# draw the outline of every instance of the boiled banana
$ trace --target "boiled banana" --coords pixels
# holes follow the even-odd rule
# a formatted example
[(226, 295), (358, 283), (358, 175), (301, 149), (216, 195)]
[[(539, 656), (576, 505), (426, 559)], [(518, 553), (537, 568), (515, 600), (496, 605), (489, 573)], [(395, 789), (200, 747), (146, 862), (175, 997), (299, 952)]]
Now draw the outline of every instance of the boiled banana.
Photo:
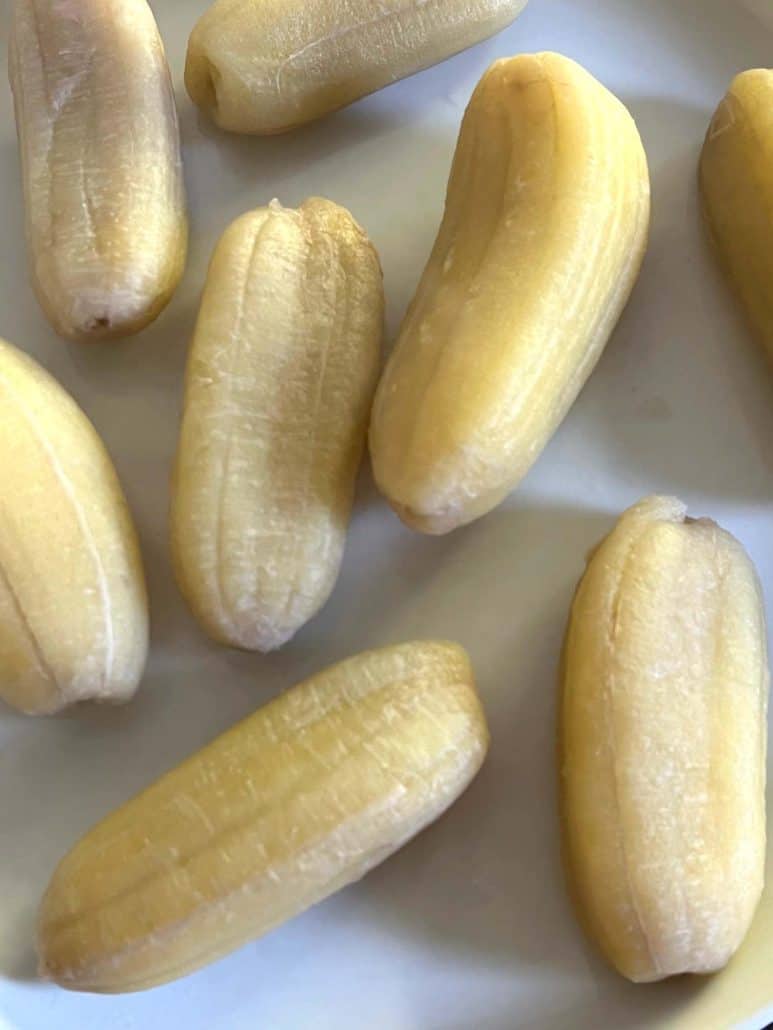
[(422, 641), (363, 654), (328, 669), (278, 698), (218, 739), (96, 826), (59, 864), (43, 901), (39, 921), (41, 973), (68, 989), (101, 992), (137, 991), (181, 976), (263, 934), (367, 873), (439, 816), (470, 783), (485, 758), (489, 737), (467, 656), (457, 645)]
[(463, 122), (449, 184), (444, 219), (432, 253), (377, 391), (369, 435), (375, 479), (383, 493), (407, 525), (428, 533), (446, 533), (494, 508), (525, 475), (569, 410), (601, 354), (637, 278), (648, 236), (650, 193), (646, 157), (633, 120), (621, 103), (576, 63), (553, 53), (499, 60), (486, 73), (474, 93)]
[(275, 0), (217, 0), (194, 27), (189, 43), (185, 74), (186, 85), (192, 100), (224, 129), (243, 133), (270, 134), (282, 132), (320, 117), (448, 57), (492, 35), (511, 23), (525, 6), (526, 0), (399, 0)]
[(327, 200), (309, 199), (297, 210), (285, 209), (277, 202), (239, 218), (224, 234), (212, 259), (190, 355), (172, 501), (172, 545), (179, 585), (201, 624), (215, 640), (241, 648), (269, 651), (282, 645), (323, 606), (337, 581), (379, 365), (383, 325), (383, 284), (378, 256), (364, 233), (348, 212)]
[(91, 423), (61, 386), (38, 364), (7, 343), (0, 341), (0, 467), (2, 471), (2, 501), (0, 505), (0, 697), (22, 711), (34, 714), (54, 712), (74, 702), (89, 699), (124, 702), (134, 693), (145, 666), (148, 638), (148, 615), (144, 579), (135, 531), (113, 466)]
[(766, 712), (769, 681), (764, 607), (755, 570), (740, 544), (712, 521), (687, 519), (684, 505), (672, 498), (653, 496), (629, 510), (591, 558), (574, 600), (565, 647), (560, 731), (562, 799), (568, 871), (584, 923), (611, 963), (632, 981), (651, 981), (683, 973), (709, 973), (722, 968), (742, 943), (757, 906), (763, 886), (765, 849)]
[(700, 180), (704, 210), (709, 231), (728, 277), (743, 305), (752, 326), (769, 353), (773, 357), (773, 70), (756, 69), (738, 75), (716, 111), (706, 137), (700, 163)]
[(13, 0), (8, 66), (14, 97), (26, 214), (26, 230), (33, 287), (46, 315), (59, 334), (85, 341), (122, 336), (141, 330), (163, 310), (182, 276), (187, 246), (187, 222), (177, 117), (169, 72), (153, 14), (145, 0)]

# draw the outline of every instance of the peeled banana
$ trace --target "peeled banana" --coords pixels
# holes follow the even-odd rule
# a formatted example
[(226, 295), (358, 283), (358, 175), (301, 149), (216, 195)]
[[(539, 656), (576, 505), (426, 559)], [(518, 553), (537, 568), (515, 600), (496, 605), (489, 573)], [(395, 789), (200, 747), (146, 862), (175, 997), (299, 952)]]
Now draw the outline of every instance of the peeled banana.
[(284, 694), (205, 748), (92, 829), (59, 864), (43, 901), (39, 919), (41, 974), (72, 990), (111, 992), (138, 991), (183, 976), (263, 934), (367, 873), (439, 816), (462, 793), (480, 768), (488, 748), (488, 732), (466, 653), (453, 643), (419, 642), (369, 652), (335, 665)]
[(465, 115), (450, 178), (445, 214), (435, 246), (376, 394), (369, 436), (375, 479), (384, 494), (405, 523), (426, 533), (445, 533), (483, 515), (497, 505), (527, 472), (567, 413), (600, 356), (637, 278), (648, 236), (650, 196), (646, 158), (634, 123), (624, 106), (575, 62), (550, 53), (497, 61), (481, 79)]
[(199, 621), (214, 640), (241, 648), (268, 651), (281, 646), (324, 605), (337, 580), (380, 360), (384, 305), (382, 276), (377, 253), (347, 210), (315, 197), (293, 211), (276, 203), (238, 218), (224, 234), (213, 255), (188, 364), (184, 411), (173, 489), (172, 545), (179, 585)]
[(33, 286), (45, 313), (57, 332), (71, 339), (94, 340), (122, 336), (138, 331), (154, 319), (167, 304), (182, 275), (187, 247), (187, 222), (177, 117), (169, 72), (153, 14), (144, 0), (13, 0), (8, 67), (14, 96), (26, 214), (26, 228)]
[(185, 74), (186, 85), (192, 100), (224, 129), (243, 133), (266, 134), (280, 133), (320, 117), (448, 57), (500, 31), (520, 14), (527, 0), (378, 0), (247, 0), (217, 0), (194, 27), (189, 43)]
[(2, 501), (0, 505), (0, 698), (31, 715), (54, 712), (73, 702), (89, 699), (124, 701), (134, 693), (143, 671), (147, 653), (148, 619), (144, 579), (135, 531), (113, 466), (92, 425), (68, 394), (38, 364), (7, 343), (0, 341), (0, 467), (2, 471)]
[(773, 70), (756, 69), (737, 75), (716, 112), (707, 134), (700, 162), (700, 180), (705, 214), (710, 233), (728, 276), (747, 313), (750, 322), (769, 353), (773, 357)]
[(650, 497), (629, 510), (591, 558), (575, 598), (565, 645), (561, 718), (562, 802), (568, 871), (585, 925), (612, 964), (633, 982), (652, 981), (683, 973), (709, 973), (722, 968), (742, 943), (757, 906), (763, 886), (765, 850), (766, 711), (769, 683), (764, 605), (755, 571), (740, 543), (708, 519), (687, 519), (684, 504), (670, 497)]

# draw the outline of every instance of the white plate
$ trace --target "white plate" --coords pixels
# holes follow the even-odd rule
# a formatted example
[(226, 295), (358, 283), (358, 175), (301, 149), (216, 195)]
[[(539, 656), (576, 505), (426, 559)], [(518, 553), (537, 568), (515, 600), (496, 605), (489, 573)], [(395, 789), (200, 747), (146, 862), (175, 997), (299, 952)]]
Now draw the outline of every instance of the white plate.
[[(152, 1030), (171, 1026), (197, 1030), (512, 1030), (516, 1028), (630, 1028), (667, 1024), (711, 1030), (736, 1024), (763, 1027), (773, 996), (769, 958), (773, 932), (773, 901), (770, 894), (738, 959), (717, 979), (632, 987), (610, 972), (583, 940), (568, 903), (560, 870), (555, 806), (554, 725), (557, 656), (570, 598), (585, 555), (623, 507), (652, 491), (674, 492), (736, 533), (751, 551), (773, 600), (773, 382), (759, 351), (751, 344), (701, 237), (695, 183), (697, 155), (711, 112), (736, 71), (773, 62), (773, 25), (760, 20), (771, 0), (749, 0), (748, 8), (722, 0), (533, 0), (520, 20), (498, 38), (293, 136), (263, 140), (226, 136), (199, 122), (181, 84), (186, 37), (206, 0), (158, 0), (157, 13), (177, 85), (192, 216), (192, 249), (184, 286), (154, 328), (123, 344), (87, 347), (66, 344), (52, 334), (35, 304), (26, 275), (14, 128), (8, 90), (0, 90), (0, 334), (35, 354), (73, 392), (106, 438), (136, 513), (149, 573), (153, 615), (153, 654), (142, 693), (124, 710), (85, 708), (59, 719), (34, 721), (0, 710), (0, 1026), (17, 1030)], [(322, 193), (351, 208), (373, 236), (383, 258), (392, 335), (412, 292), (437, 228), (460, 116), (476, 80), (493, 57), (542, 49), (559, 50), (579, 60), (626, 101), (639, 123), (650, 157), (654, 191), (653, 238), (641, 281), (601, 364), (566, 422), (518, 493), (495, 514), (447, 538), (427, 539), (401, 528), (364, 475), (340, 584), (326, 610), (281, 653), (266, 659), (208, 646), (189, 617), (171, 580), (166, 543), (167, 479), (177, 431), (182, 370), (208, 257), (218, 235), (235, 215), (278, 196), (288, 206)], [(140, 996), (80, 997), (34, 981), (33, 931), (36, 903), (58, 858), (91, 823), (273, 694), (332, 661), (370, 646), (436, 634), (457, 639), (471, 650), (494, 733), (491, 757), (476, 783), (443, 820), (362, 882), (270, 936), (184, 981)], [(9, 0), (3, 0), (0, 27), (7, 36)]]

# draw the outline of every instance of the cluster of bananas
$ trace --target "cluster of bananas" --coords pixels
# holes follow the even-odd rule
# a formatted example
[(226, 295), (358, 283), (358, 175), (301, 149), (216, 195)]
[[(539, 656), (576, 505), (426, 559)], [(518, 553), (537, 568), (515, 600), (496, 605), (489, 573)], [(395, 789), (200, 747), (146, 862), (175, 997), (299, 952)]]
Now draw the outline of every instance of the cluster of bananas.
[[(340, 570), (357, 472), (367, 441), (379, 490), (409, 527), (444, 534), (483, 515), (503, 500), (539, 456), (591, 373), (633, 289), (646, 249), (650, 212), (648, 161), (628, 110), (576, 62), (549, 52), (497, 61), (476, 86), (461, 128), (439, 235), (386, 367), (380, 371), (384, 302), (380, 259), (348, 211), (317, 197), (290, 211), (275, 202), (240, 218), (225, 231), (212, 257), (189, 359), (171, 508), (172, 552), (180, 588), (205, 631), (219, 643), (265, 652), (283, 645), (326, 603)], [(285, 693), (98, 825), (61, 861), (42, 904), (38, 934), (42, 971), (69, 989), (134, 991), (180, 976), (260, 934), (359, 877), (436, 818), (466, 788), (485, 758), (489, 736), (467, 656), (454, 643), (418, 642), (356, 656)], [(756, 573), (740, 544), (709, 520), (690, 521), (678, 500), (653, 497), (632, 508), (591, 557), (573, 605), (564, 651), (560, 730), (563, 816), (569, 873), (588, 929), (620, 972), (636, 981), (720, 969), (742, 942), (760, 897), (764, 868), (767, 663), (764, 609)], [(30, 265), (36, 295), (57, 332), (94, 341), (136, 332), (155, 318), (171, 298), (186, 264), (187, 214), (174, 95), (157, 27), (145, 0), (14, 0), (9, 62), (22, 164)], [(46, 714), (83, 699), (127, 700), (141, 680), (148, 647), (147, 599), (136, 534), (111, 461), (84, 413), (44, 370), (9, 344), (0, 343), (0, 696), (24, 712)], [(517, 17), (526, 0), (348, 0), (217, 0), (191, 33), (185, 79), (192, 100), (228, 131), (277, 134), (327, 113), (489, 36)], [(773, 350), (773, 72), (753, 71), (738, 77), (710, 125), (700, 178), (711, 234), (757, 330)]]

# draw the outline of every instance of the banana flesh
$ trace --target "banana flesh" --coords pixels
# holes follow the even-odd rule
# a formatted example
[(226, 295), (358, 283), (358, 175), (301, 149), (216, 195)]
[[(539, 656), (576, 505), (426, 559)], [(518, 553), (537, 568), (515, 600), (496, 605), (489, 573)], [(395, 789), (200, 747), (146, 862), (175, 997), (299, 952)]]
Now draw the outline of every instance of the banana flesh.
[(217, 0), (194, 27), (189, 43), (185, 74), (186, 87), (194, 103), (209, 114), (220, 127), (239, 133), (270, 134), (283, 132), (327, 114), (467, 48), (500, 31), (520, 14), (527, 0), (378, 0), (267, 0)]
[(241, 217), (226, 231), (213, 256), (189, 359), (184, 409), (172, 501), (172, 544), (179, 585), (201, 625), (216, 641), (245, 649), (268, 651), (281, 646), (322, 607), (333, 589), (341, 563), (358, 470), (365, 444), (369, 412), (380, 364), (384, 300), (380, 264), (374, 248), (348, 212), (329, 201), (314, 198), (292, 211), (276, 203)]
[(650, 194), (646, 158), (635, 124), (622, 104), (576, 63), (553, 53), (499, 60), (486, 73), (474, 93), (463, 122), (449, 184), (444, 218), (433, 250), (376, 394), (370, 432), (370, 448), (376, 483), (405, 523), (425, 533), (445, 533), (490, 511), (519, 483), (562, 421), (597, 362), (636, 281), (648, 237)]
[(467, 656), (457, 645), (423, 641), (365, 653), (322, 672), (255, 713), (96, 826), (60, 863), (44, 898), (39, 918), (39, 947), (42, 973), (68, 989), (101, 992), (136, 991), (180, 977), (265, 933), (362, 876), (437, 818), (466, 788), (483, 762), (489, 737)]
[(144, 0), (14, 0), (10, 33), (9, 70), (14, 97), (26, 214), (26, 230), (33, 288), (55, 331), (71, 339), (94, 340), (123, 336), (138, 331), (154, 319), (167, 304), (182, 275), (187, 247), (187, 220), (177, 117), (169, 71), (153, 14)]
[(135, 531), (113, 466), (93, 427), (69, 395), (37, 363), (7, 343), (0, 341), (0, 467), (2, 471), (2, 500), (0, 504), (0, 698), (27, 714), (51, 713), (80, 700), (126, 701), (134, 693), (144, 669), (148, 643), (148, 615), (143, 573)]
[(625, 977), (641, 983), (684, 973), (708, 973), (721, 969), (743, 942), (763, 888), (765, 846), (766, 713), (769, 682), (764, 608), (755, 569), (739, 543), (711, 521), (686, 519), (685, 506), (673, 498), (652, 497), (629, 509), (591, 558), (575, 597), (565, 646), (561, 719), (562, 802), (568, 873), (585, 926), (611, 962)]
[(705, 140), (700, 163), (700, 181), (705, 215), (709, 231), (728, 277), (745, 310), (752, 327), (770, 355), (773, 353), (773, 70), (755, 69), (738, 75), (716, 111)]

